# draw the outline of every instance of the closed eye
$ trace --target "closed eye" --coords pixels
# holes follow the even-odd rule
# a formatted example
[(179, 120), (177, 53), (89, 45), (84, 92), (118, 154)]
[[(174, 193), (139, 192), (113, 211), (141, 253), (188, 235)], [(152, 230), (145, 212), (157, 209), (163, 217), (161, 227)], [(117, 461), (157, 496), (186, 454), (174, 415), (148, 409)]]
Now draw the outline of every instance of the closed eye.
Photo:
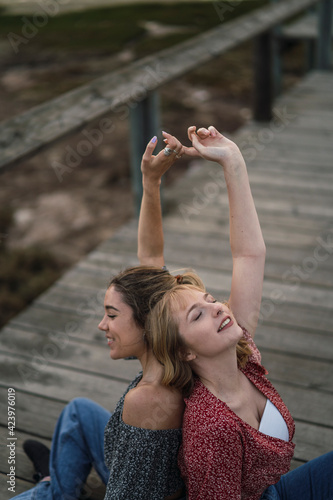
[(202, 313), (200, 312), (194, 319), (194, 321), (196, 321), (201, 317)]

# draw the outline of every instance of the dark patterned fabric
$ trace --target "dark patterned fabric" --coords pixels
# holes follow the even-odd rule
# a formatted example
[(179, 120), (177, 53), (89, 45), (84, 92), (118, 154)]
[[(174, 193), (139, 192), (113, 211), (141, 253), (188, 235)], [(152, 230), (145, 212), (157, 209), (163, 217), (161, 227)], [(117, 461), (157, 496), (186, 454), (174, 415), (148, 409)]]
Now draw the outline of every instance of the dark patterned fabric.
[(161, 500), (184, 487), (177, 464), (177, 456), (182, 437), (181, 429), (159, 430), (142, 429), (125, 424), (122, 419), (122, 414), (125, 396), (129, 390), (135, 387), (141, 379), (141, 373), (129, 386), (127, 390), (118, 403), (105, 429), (104, 448), (106, 466), (110, 469), (110, 476), (107, 486), (105, 500)]

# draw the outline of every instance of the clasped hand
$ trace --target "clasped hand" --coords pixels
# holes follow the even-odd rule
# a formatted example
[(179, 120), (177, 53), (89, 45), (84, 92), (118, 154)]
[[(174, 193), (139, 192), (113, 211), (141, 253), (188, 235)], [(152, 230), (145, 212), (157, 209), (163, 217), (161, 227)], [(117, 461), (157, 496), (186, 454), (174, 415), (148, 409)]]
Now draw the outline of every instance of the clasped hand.
[(192, 144), (190, 147), (185, 146), (175, 137), (170, 134), (163, 132), (164, 141), (167, 147), (171, 149), (172, 153), (166, 157), (163, 149), (156, 155), (152, 155), (157, 145), (157, 139), (155, 136), (148, 144), (142, 159), (141, 169), (143, 176), (150, 179), (150, 181), (160, 182), (162, 176), (178, 158), (185, 154), (190, 157), (200, 157), (210, 161), (214, 161), (219, 163), (223, 166), (234, 156), (240, 154), (238, 148), (235, 143), (223, 136), (215, 127), (201, 128), (197, 130), (195, 126), (188, 127), (188, 137)]

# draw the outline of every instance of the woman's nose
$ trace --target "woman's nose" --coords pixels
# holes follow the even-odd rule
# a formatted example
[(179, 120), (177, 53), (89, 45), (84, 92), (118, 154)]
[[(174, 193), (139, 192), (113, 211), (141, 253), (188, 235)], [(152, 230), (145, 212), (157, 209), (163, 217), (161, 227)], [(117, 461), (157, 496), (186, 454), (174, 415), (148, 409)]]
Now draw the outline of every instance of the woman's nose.
[(106, 329), (105, 315), (99, 324), (98, 327), (98, 328), (103, 331), (106, 331), (107, 327)]
[(214, 303), (213, 312), (214, 316), (218, 316), (222, 314), (223, 312), (223, 311), (222, 307), (220, 303)]

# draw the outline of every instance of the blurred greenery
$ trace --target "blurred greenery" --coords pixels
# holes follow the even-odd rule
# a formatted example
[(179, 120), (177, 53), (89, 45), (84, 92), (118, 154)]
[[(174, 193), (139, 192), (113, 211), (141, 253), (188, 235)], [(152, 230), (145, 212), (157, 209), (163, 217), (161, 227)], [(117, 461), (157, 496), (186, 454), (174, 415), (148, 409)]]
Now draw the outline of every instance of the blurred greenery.
[[(174, 44), (220, 24), (221, 20), (212, 2), (186, 3), (176, 2), (165, 4), (140, 4), (121, 6), (111, 8), (91, 9), (84, 11), (61, 14), (61, 10), (56, 16), (49, 16), (47, 24), (39, 29), (38, 36), (32, 37), (26, 47), (21, 48), (31, 51), (39, 49), (51, 49), (56, 51), (73, 52), (85, 48), (91, 51), (104, 51), (110, 54), (118, 52), (129, 44), (135, 41), (138, 57)], [(194, 30), (186, 33), (150, 39), (146, 35), (146, 31), (142, 25), (143, 21), (152, 21), (175, 26), (190, 26)], [(9, 16), (2, 15), (0, 19), (0, 37), (6, 37), (10, 32), (22, 37), (23, 16)], [(224, 13), (225, 21), (235, 18), (263, 5), (267, 4), (267, 0), (248, 0), (240, 3), (233, 9)], [(27, 19), (34, 25), (33, 16), (26, 15), (23, 19)]]

